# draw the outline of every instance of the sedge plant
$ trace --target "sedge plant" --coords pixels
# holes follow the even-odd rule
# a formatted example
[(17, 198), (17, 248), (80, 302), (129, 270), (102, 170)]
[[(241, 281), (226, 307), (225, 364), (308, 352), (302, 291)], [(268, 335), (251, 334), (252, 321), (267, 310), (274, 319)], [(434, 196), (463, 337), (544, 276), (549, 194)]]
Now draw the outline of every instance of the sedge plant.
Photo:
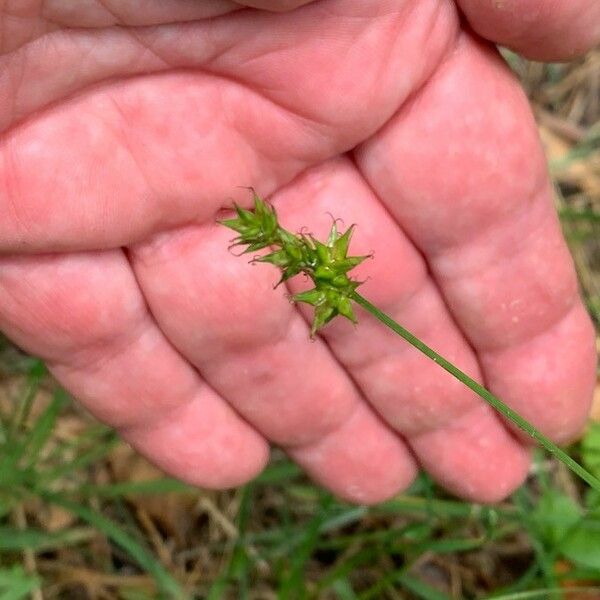
[(275, 209), (254, 192), (254, 207), (250, 210), (234, 205), (236, 217), (218, 222), (238, 233), (230, 247), (247, 246), (241, 254), (252, 253), (268, 248), (270, 253), (253, 258), (251, 262), (268, 263), (280, 269), (281, 276), (277, 286), (300, 274), (307, 275), (314, 285), (310, 290), (290, 296), (293, 302), (310, 304), (314, 309), (314, 316), (311, 328), (311, 338), (321, 328), (339, 315), (357, 324), (353, 306), (354, 302), (473, 391), (502, 415), (521, 429), (593, 488), (600, 493), (600, 480), (582, 466), (519, 414), (491, 392), (423, 342), (357, 292), (361, 282), (349, 276), (350, 271), (369, 257), (348, 255), (354, 224), (340, 234), (335, 219), (326, 242), (319, 241), (311, 234), (293, 233), (280, 226)]

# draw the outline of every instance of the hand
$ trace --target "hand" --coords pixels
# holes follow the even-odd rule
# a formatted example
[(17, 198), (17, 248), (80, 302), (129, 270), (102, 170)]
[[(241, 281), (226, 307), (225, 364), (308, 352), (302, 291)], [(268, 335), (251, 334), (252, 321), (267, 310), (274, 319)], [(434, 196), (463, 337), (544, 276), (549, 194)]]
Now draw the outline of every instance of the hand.
[(600, 4), (595, 0), (503, 2), (488, 0), (384, 0), (247, 1), (249, 8), (228, 0), (148, 0), (141, 11), (135, 1), (55, 0), (42, 3), (4, 2), (0, 43), (0, 328), (21, 346), (44, 359), (59, 381), (101, 419), (167, 472), (200, 486), (220, 488), (244, 483), (265, 467), (269, 441), (282, 447), (318, 482), (346, 500), (374, 503), (408, 487), (420, 465), (452, 493), (478, 501), (499, 501), (523, 481), (528, 469), (528, 447), (467, 389), (360, 311), (360, 326), (335, 321), (311, 344), (307, 317), (271, 288), (278, 275), (267, 267), (252, 267), (226, 250), (231, 233), (214, 223), (218, 211), (235, 200), (248, 206), (252, 195), (237, 186), (253, 185), (276, 206), (285, 227), (325, 233), (333, 215), (357, 226), (352, 254), (375, 253), (355, 274), (366, 281), (362, 293), (464, 370), (479, 379), (552, 438), (564, 442), (576, 436), (586, 420), (594, 377), (593, 330), (578, 295), (573, 268), (553, 208), (545, 163), (526, 98), (494, 49), (458, 20), (461, 9), (475, 32), (539, 59), (570, 58), (599, 40)]

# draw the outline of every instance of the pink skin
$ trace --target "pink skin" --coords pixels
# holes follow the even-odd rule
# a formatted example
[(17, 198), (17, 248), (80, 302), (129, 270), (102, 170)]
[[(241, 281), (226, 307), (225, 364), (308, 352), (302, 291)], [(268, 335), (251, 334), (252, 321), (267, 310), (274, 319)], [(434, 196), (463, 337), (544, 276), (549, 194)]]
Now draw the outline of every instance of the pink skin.
[(318, 482), (349, 501), (377, 503), (408, 487), (420, 466), (455, 495), (494, 503), (520, 485), (528, 471), (528, 446), (473, 394), (361, 311), (359, 328), (342, 321), (332, 323), (313, 344), (308, 339), (309, 313), (289, 305), (283, 290), (271, 291), (278, 274), (267, 267), (251, 267), (226, 251), (230, 233), (213, 223), (219, 210), (235, 200), (249, 204), (249, 194), (236, 186), (254, 185), (275, 204), (285, 225), (324, 235), (331, 223), (327, 211), (358, 225), (353, 250), (376, 255), (357, 269), (365, 294), (438, 350), (488, 386), (558, 442), (576, 437), (588, 415), (595, 365), (592, 327), (579, 299), (573, 269), (554, 214), (544, 160), (526, 98), (490, 44), (461, 28), (460, 9), (476, 32), (535, 58), (569, 58), (594, 44), (600, 36), (598, 0), (546, 1), (438, 0), (254, 0), (245, 6), (228, 0), (148, 0), (20, 2), (4, 3), (0, 20), (0, 329), (26, 349), (44, 358), (57, 378), (96, 414), (163, 469), (194, 484), (218, 489), (245, 483), (265, 466), (270, 441), (284, 448)]

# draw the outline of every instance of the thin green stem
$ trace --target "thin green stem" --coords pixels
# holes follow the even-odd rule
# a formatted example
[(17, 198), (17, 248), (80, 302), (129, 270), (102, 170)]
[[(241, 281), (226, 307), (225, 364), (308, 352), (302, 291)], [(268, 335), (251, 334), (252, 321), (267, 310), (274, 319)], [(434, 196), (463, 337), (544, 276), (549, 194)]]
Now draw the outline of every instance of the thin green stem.
[(600, 493), (600, 480), (590, 473), (574, 460), (527, 421), (484, 387), (448, 361), (395, 321), (372, 304), (358, 293), (353, 292), (351, 298), (372, 315), (452, 375), (477, 394), (495, 409), (534, 439), (550, 453), (562, 462), (577, 475)]

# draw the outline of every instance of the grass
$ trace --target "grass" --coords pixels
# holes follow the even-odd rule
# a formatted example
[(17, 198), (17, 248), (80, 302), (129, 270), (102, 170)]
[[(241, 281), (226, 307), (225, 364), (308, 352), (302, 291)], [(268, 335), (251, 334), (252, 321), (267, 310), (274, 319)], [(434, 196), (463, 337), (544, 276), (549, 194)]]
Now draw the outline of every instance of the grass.
[[(518, 598), (531, 589), (555, 590), (600, 584), (600, 496), (588, 490), (584, 495), (565, 469), (541, 457), (529, 482), (508, 502), (492, 508), (449, 499), (423, 475), (406, 494), (372, 508), (344, 505), (306, 481), (298, 468), (276, 453), (269, 469), (253, 483), (236, 492), (206, 494), (164, 477), (141, 481), (116, 481), (120, 461), (129, 465), (130, 453), (118, 453), (112, 433), (77, 414), (60, 392), (41, 391), (41, 408), (33, 404), (29, 423), (14, 429), (11, 443), (19, 446), (19, 452), (0, 451), (6, 458), (0, 490), (0, 598), (22, 598), (37, 588), (45, 598), (93, 597), (108, 598), (351, 598), (449, 598), (480, 597), (493, 592), (497, 598)], [(24, 377), (20, 402), (13, 405), (12, 415), (2, 414), (3, 432), (40, 385), (38, 364)], [(591, 470), (600, 466), (600, 426), (596, 426), (577, 450)], [(76, 418), (83, 430), (70, 442), (61, 430), (61, 419)], [(51, 511), (59, 509), (58, 527), (52, 525)], [(100, 476), (107, 464), (114, 480)]]
[[(297, 468), (275, 450), (270, 467), (256, 481), (236, 492), (204, 493), (162, 476), (74, 405), (48, 378), (42, 365), (0, 341), (0, 600), (71, 598), (142, 600), (152, 598), (406, 599), (493, 598), (520, 600), (539, 598), (600, 598), (600, 495), (582, 486), (559, 462), (539, 454), (528, 482), (508, 501), (492, 508), (450, 499), (424, 475), (404, 494), (375, 508), (355, 507), (339, 502), (307, 481)], [(510, 57), (535, 105), (557, 188), (557, 205), (571, 246), (586, 301), (596, 324), (600, 328), (600, 157), (598, 130), (597, 82), (600, 77), (600, 51), (571, 66), (537, 65)], [(598, 477), (600, 473), (600, 425), (591, 425), (583, 440), (568, 451)]]

